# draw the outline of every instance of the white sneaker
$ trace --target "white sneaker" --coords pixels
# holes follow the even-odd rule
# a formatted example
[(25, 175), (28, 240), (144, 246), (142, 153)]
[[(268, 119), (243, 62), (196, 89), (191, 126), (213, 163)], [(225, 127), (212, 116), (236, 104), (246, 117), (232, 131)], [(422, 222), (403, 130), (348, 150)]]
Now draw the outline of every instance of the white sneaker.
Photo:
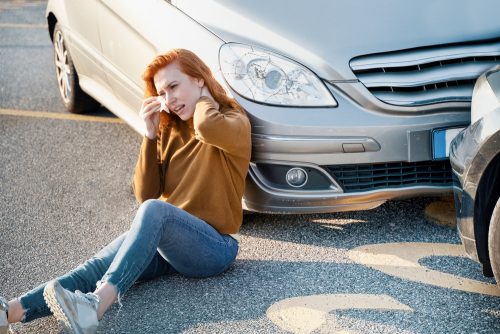
[(8, 334), (9, 332), (9, 323), (8, 323), (6, 311), (8, 310), (8, 304), (6, 299), (0, 296), (0, 334)]
[(44, 298), (46, 302), (53, 314), (59, 321), (70, 333), (83, 334), (90, 334), (96, 333), (98, 325), (97, 310), (99, 303), (99, 297), (93, 293), (89, 293), (85, 294), (78, 290), (73, 293), (63, 288), (58, 281), (54, 280), (47, 284), (44, 290)]

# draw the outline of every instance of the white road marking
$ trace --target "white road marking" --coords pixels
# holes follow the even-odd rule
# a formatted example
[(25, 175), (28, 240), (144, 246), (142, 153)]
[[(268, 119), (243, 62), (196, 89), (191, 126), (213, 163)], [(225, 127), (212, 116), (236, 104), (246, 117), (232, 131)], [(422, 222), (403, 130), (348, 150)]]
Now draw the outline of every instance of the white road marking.
[[(290, 298), (282, 300), (269, 307), (266, 313), (269, 319), (280, 328), (284, 330), (299, 334), (311, 333), (324, 325), (330, 312), (337, 310), (354, 309), (370, 309), (388, 311), (414, 311), (409, 307), (389, 296), (385, 295), (353, 294), (325, 294)], [(355, 333), (341, 328), (335, 324), (335, 321), (330, 319), (329, 328), (330, 332), (350, 334)]]
[(444, 256), (467, 257), (461, 245), (438, 243), (420, 243), (410, 242), (408, 243), (395, 243), (377, 244), (361, 246), (348, 251), (348, 257), (357, 263), (362, 264), (390, 275), (405, 279), (411, 281), (468, 292), (477, 293), (494, 296), (500, 296), (500, 289), (494, 284), (490, 284), (427, 268), (421, 265), (418, 261), (424, 258), (432, 256)]

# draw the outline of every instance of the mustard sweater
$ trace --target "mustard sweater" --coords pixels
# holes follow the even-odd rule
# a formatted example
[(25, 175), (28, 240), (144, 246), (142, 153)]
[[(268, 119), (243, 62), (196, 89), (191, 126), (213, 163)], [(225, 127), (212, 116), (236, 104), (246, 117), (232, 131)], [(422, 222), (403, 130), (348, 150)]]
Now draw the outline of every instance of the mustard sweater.
[(162, 131), (156, 139), (152, 140), (144, 136), (134, 174), (133, 186), (136, 199), (141, 203), (148, 199), (160, 199), (172, 204), (205, 221), (223, 234), (233, 234), (239, 231), (242, 221), (242, 210), (241, 201), (244, 191), (245, 179), (249, 166), (251, 151), (251, 126), (246, 114), (230, 109), (219, 111), (210, 98), (201, 97), (196, 104), (192, 125), (179, 119), (174, 127), (169, 127)]

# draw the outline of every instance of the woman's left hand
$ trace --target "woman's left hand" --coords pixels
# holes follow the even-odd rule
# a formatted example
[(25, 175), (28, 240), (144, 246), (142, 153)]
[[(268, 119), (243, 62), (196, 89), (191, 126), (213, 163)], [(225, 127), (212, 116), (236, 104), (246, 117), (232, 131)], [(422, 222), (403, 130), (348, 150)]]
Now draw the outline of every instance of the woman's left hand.
[(201, 96), (209, 97), (215, 104), (217, 109), (219, 108), (219, 104), (215, 100), (208, 89), (207, 86), (203, 86), (201, 92)]

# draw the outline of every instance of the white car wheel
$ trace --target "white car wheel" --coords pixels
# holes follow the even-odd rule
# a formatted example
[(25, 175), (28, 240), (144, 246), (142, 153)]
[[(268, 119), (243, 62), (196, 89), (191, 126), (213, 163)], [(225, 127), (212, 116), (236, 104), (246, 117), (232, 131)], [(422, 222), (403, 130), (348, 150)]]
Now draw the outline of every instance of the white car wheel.
[(81, 89), (78, 82), (78, 76), (73, 64), (73, 62), (67, 47), (64, 36), (60, 28), (59, 24), (56, 24), (53, 35), (54, 56), (54, 60), (56, 71), (57, 83), (59, 88), (60, 94), (67, 111), (74, 113), (83, 113), (97, 109), (101, 105)]

